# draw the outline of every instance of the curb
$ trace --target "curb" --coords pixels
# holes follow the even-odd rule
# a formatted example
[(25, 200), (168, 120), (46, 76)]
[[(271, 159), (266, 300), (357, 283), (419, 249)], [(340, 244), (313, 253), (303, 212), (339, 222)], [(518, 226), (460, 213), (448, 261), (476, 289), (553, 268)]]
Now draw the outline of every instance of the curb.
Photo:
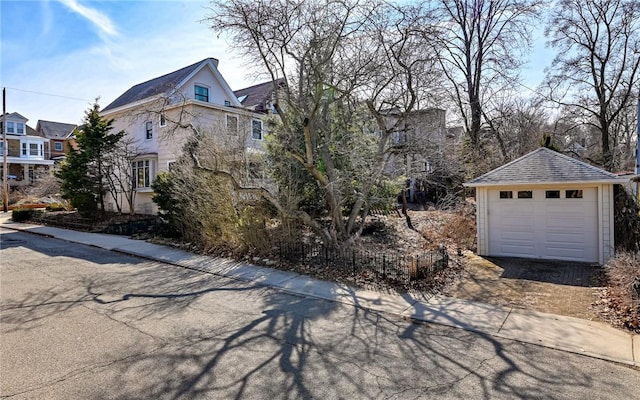
[[(195, 266), (184, 265), (169, 260), (115, 248), (104, 247), (96, 244), (89, 244), (88, 246), (125, 255), (162, 263), (189, 270), (208, 274), (246, 283), (253, 283), (259, 287), (266, 287), (300, 297), (331, 301), (370, 311), (392, 315), (420, 324), (435, 324), (500, 338), (551, 349), (636, 367), (640, 367), (640, 335), (629, 334), (632, 360), (616, 358), (587, 351), (580, 351), (566, 346), (542, 343), (542, 339), (534, 340), (528, 340), (501, 333), (500, 332), (507, 320), (512, 314), (513, 308), (504, 308), (508, 313), (497, 332), (475, 327), (470, 325), (464, 326), (457, 324), (431, 320), (410, 315), (410, 310), (418, 301), (408, 304), (402, 312), (394, 312), (344, 301), (339, 298), (330, 299), (316, 294), (292, 290), (282, 286), (257, 282), (251, 278), (226, 274), (222, 271), (213, 271)], [(69, 240), (57, 237), (53, 235), (10, 226), (18, 223), (0, 222), (0, 227), (12, 230), (65, 241), (72, 243), (78, 243)], [(282, 284), (298, 277), (307, 276), (291, 272), (291, 277), (279, 283)], [(518, 310), (515, 314), (526, 316), (535, 313), (525, 310)], [(266, 267), (245, 264), (252, 267), (271, 269)], [(308, 277), (313, 280), (323, 281), (316, 278)], [(158, 245), (168, 248), (168, 246)]]

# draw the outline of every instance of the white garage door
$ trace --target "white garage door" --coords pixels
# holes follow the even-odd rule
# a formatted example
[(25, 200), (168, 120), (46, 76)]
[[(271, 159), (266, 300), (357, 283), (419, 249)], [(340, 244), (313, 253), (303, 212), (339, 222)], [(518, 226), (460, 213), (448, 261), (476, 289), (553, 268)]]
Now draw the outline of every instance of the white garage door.
[(568, 189), (564, 188), (553, 188), (551, 189), (527, 189), (507, 191), (506, 190), (488, 190), (489, 255), (499, 256), (520, 257), (598, 262), (598, 237), (597, 188)]

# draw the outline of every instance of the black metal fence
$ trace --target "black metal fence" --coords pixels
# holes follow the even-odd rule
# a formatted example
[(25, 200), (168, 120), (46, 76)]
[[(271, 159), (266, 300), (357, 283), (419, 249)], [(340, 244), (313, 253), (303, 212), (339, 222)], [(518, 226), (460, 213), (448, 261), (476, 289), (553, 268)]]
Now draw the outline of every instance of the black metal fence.
[(349, 272), (357, 273), (367, 271), (372, 273), (383, 279), (393, 280), (407, 283), (413, 280), (429, 278), (439, 271), (447, 267), (449, 259), (448, 253), (444, 247), (438, 250), (424, 252), (418, 255), (405, 255), (395, 252), (379, 252), (354, 248), (334, 248), (325, 246), (321, 244), (310, 244), (302, 242), (295, 243), (279, 243), (279, 255), (281, 260), (318, 267), (329, 267), (336, 268)]

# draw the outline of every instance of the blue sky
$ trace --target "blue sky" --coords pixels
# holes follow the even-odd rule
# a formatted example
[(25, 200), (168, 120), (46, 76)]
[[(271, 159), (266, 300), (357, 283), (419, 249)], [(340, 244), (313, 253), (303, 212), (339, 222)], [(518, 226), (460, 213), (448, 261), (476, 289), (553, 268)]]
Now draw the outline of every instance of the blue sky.
[[(164, 74), (208, 57), (220, 59), (219, 69), (233, 90), (258, 83), (237, 56), (231, 52), (223, 38), (218, 39), (205, 23), (198, 22), (207, 15), (208, 1), (189, 0), (183, 1), (133, 1), (111, 0), (94, 1), (76, 0), (0, 0), (0, 85), (7, 88), (7, 111), (20, 113), (29, 119), (28, 125), (35, 127), (38, 119), (72, 123), (80, 123), (87, 108), (98, 95), (102, 108), (133, 85)], [(550, 62), (549, 52), (544, 50), (544, 39), (537, 33), (531, 67), (523, 72), (529, 87), (533, 87), (541, 80), (543, 68)], [(48, 96), (40, 93), (51, 94), (64, 97)]]
[[(29, 119), (28, 125), (35, 127), (38, 119), (72, 123), (81, 123), (85, 110), (99, 95), (101, 107), (105, 106), (134, 84), (159, 76), (208, 57), (220, 59), (219, 69), (232, 88), (237, 89), (256, 83), (242, 66), (242, 61), (232, 54), (223, 39), (218, 39), (206, 24), (198, 22), (207, 15), (207, 1), (94, 1), (72, 0), (24, 1), (0, 0), (0, 46), (1, 52), (0, 85), (7, 88), (7, 111), (20, 113)], [(38, 92), (63, 96), (55, 97), (31, 92)]]

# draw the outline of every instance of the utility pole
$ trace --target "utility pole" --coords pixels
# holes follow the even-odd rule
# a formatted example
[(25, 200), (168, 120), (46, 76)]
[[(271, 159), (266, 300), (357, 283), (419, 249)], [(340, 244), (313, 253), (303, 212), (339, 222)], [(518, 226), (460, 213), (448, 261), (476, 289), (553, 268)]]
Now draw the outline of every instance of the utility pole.
[(3, 149), (3, 175), (2, 179), (3, 205), (3, 209), (4, 213), (8, 213), (8, 165), (7, 161), (8, 153), (8, 145), (6, 137), (6, 88), (3, 87), (2, 94), (2, 127)]

